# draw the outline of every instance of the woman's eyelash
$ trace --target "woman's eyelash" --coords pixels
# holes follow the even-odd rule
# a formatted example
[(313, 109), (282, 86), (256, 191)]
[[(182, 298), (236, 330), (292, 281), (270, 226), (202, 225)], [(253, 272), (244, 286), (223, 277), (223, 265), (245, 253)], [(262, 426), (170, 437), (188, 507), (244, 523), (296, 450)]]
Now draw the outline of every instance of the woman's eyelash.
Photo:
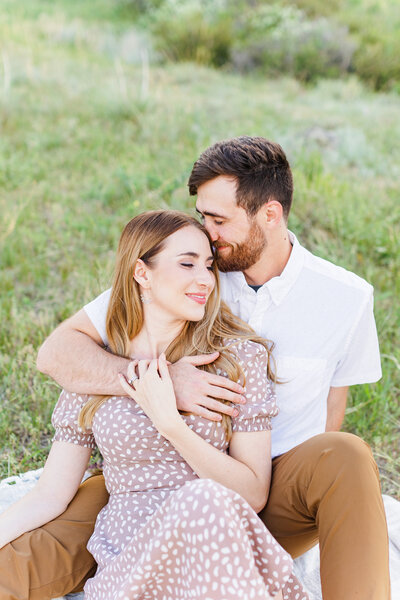
[[(191, 263), (181, 263), (180, 262), (181, 266), (186, 267), (191, 267), (195, 266)], [(207, 267), (208, 270), (213, 271), (213, 265), (211, 265)]]

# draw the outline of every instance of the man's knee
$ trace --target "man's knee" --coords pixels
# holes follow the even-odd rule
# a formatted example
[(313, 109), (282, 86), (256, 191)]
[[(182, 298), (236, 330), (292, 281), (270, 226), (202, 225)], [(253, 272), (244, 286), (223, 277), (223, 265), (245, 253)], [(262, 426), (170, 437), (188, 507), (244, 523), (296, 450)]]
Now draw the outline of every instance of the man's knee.
[(363, 440), (354, 434), (342, 432), (328, 432), (315, 437), (321, 437), (320, 458), (324, 459), (329, 462), (336, 465), (342, 469), (344, 468), (350, 472), (356, 472), (360, 469), (378, 471), (369, 445)]
[(380, 493), (379, 473), (370, 448), (365, 441), (353, 434), (341, 432), (329, 432), (316, 437), (321, 438), (315, 440), (316, 461), (314, 470), (311, 477), (310, 483), (312, 487), (317, 486), (321, 491), (325, 489), (331, 494), (335, 489), (355, 492), (356, 489), (363, 490), (368, 494), (375, 493)]

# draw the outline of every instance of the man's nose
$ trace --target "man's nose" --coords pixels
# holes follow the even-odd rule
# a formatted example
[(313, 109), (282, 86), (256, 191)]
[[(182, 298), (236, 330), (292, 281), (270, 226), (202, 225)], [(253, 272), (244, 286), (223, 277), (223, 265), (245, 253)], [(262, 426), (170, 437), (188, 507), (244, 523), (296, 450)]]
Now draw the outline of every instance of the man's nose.
[(219, 237), (218, 230), (216, 227), (209, 223), (205, 223), (205, 226), (211, 238), (212, 242), (213, 242), (217, 241)]

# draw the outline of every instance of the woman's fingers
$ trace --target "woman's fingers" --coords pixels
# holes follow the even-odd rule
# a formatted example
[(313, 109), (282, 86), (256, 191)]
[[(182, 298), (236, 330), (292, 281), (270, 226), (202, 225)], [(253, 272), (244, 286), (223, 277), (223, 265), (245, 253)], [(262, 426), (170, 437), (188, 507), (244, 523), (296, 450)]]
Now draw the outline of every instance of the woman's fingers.
[(135, 379), (137, 376), (136, 368), (138, 364), (139, 361), (137, 360), (133, 360), (128, 364), (127, 373), (127, 377), (128, 381), (131, 380)]
[(170, 379), (170, 376), (168, 368), (168, 364), (164, 353), (162, 353), (159, 358), (158, 363), (158, 368), (160, 375), (163, 380)]
[(143, 377), (147, 371), (151, 362), (150, 360), (140, 360), (138, 363), (138, 371), (139, 379)]
[(129, 384), (127, 380), (123, 374), (119, 373), (118, 376), (121, 386), (129, 396), (135, 399), (135, 389)]

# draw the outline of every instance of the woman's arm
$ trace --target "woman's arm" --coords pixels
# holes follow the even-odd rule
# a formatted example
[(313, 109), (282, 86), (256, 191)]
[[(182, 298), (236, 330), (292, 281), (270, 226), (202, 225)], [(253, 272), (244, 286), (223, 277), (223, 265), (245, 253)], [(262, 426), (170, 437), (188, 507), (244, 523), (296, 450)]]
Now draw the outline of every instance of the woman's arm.
[(133, 382), (134, 387), (130, 386), (122, 375), (120, 378), (122, 387), (141, 407), (161, 434), (168, 439), (199, 477), (212, 479), (238, 492), (258, 513), (264, 506), (268, 497), (271, 469), (270, 431), (234, 432), (230, 444), (229, 454), (225, 454), (207, 442), (200, 436), (189, 428), (177, 410), (175, 394), (166, 363), (162, 355), (159, 360), (147, 361), (140, 361), (138, 365), (139, 379)]
[(80, 484), (92, 450), (79, 445), (63, 442), (54, 442), (47, 460), (42, 474), (37, 484), (30, 492), (0, 515), (0, 548), (24, 533), (34, 529), (52, 520), (65, 511), (69, 503), (74, 496)]
[(271, 462), (270, 431), (248, 432), (241, 432), (233, 433), (230, 443), (229, 455), (222, 452), (207, 442), (200, 436), (188, 427), (185, 421), (180, 416), (175, 425), (164, 435), (200, 478), (210, 478), (239, 493), (252, 507), (256, 512), (260, 512), (267, 502), (271, 475)]

